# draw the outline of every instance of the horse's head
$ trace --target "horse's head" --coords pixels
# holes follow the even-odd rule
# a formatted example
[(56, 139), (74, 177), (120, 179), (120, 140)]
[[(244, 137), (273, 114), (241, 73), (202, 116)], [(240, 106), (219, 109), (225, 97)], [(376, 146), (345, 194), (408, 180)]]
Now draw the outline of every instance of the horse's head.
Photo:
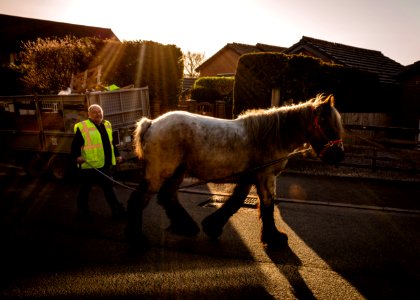
[(313, 112), (313, 123), (311, 127), (311, 132), (310, 143), (317, 155), (321, 158), (323, 162), (334, 164), (338, 163), (344, 159), (344, 149), (342, 140), (343, 128), (340, 114), (338, 112), (334, 106), (334, 98), (331, 94), (327, 97), (319, 95), (313, 102), (312, 110)]

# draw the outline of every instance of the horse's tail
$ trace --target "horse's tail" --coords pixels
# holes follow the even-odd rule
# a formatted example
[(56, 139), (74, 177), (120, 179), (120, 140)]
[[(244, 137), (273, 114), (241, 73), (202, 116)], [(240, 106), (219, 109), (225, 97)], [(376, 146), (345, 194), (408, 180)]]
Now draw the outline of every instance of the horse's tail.
[(142, 140), (144, 135), (153, 122), (149, 119), (145, 117), (144, 117), (139, 121), (137, 122), (135, 131), (134, 132), (134, 146), (135, 152), (139, 159), (142, 159), (143, 157)]

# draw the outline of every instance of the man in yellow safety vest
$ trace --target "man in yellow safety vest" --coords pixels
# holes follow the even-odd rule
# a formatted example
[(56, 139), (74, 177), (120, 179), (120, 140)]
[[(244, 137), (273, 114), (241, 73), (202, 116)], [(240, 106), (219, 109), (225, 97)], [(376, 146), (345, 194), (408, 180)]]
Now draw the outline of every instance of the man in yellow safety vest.
[(123, 205), (118, 201), (111, 180), (97, 171), (98, 170), (111, 177), (111, 169), (117, 162), (121, 162), (122, 158), (119, 154), (117, 147), (113, 143), (111, 122), (103, 119), (103, 110), (99, 105), (93, 104), (88, 109), (88, 115), (89, 119), (75, 124), (74, 129), (75, 135), (71, 147), (71, 152), (73, 157), (81, 170), (80, 174), (81, 178), (81, 185), (77, 200), (79, 219), (84, 221), (91, 220), (91, 215), (89, 211), (88, 199), (91, 190), (94, 185), (99, 185), (102, 189), (107, 202), (112, 210), (112, 215), (114, 219), (122, 219), (125, 215), (125, 211)]

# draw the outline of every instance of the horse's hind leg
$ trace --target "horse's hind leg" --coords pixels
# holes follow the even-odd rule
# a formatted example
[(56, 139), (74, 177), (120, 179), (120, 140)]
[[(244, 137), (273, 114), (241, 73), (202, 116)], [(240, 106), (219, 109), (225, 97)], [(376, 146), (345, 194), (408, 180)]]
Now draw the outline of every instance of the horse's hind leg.
[(172, 233), (187, 236), (195, 236), (199, 233), (200, 229), (196, 223), (180, 203), (178, 197), (178, 189), (183, 180), (185, 172), (185, 166), (180, 166), (169, 179), (166, 180), (160, 189), (157, 196), (158, 203), (163, 206), (169, 219), (170, 219), (171, 223), (170, 227), (168, 228)]
[(247, 182), (243, 182), (237, 184), (232, 194), (228, 200), (217, 211), (210, 215), (205, 218), (202, 222), (203, 231), (211, 238), (218, 238), (222, 234), (223, 228), (226, 223), (232, 215), (238, 211), (244, 202), (252, 186), (253, 185)]
[(263, 176), (258, 180), (257, 187), (257, 192), (259, 197), (260, 203), (260, 217), (262, 221), (262, 225), (261, 240), (263, 244), (271, 248), (276, 248), (278, 249), (284, 247), (287, 243), (288, 238), (286, 234), (277, 230), (274, 219), (274, 198), (275, 180), (275, 176)]
[(144, 209), (150, 201), (151, 195), (148, 191), (148, 184), (146, 180), (142, 179), (138, 186), (136, 190), (132, 192), (129, 198), (127, 205), (127, 225), (125, 231), (126, 237), (131, 245), (138, 247), (147, 247), (147, 240), (142, 232), (142, 215)]

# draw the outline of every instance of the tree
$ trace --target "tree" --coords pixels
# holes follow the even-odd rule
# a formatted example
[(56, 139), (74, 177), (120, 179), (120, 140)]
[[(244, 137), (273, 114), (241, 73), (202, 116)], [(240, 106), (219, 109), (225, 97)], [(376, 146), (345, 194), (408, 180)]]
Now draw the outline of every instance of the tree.
[(23, 43), (22, 50), (18, 64), (13, 66), (13, 68), (23, 74), (22, 80), (28, 93), (45, 93), (43, 94), (55, 93), (68, 87), (70, 83), (72, 74), (76, 73), (86, 68), (93, 54), (94, 46), (90, 40), (86, 38), (80, 39), (67, 35), (64, 39), (50, 38), (39, 38), (35, 41), (28, 41)]
[(183, 53), (184, 67), (184, 76), (191, 78), (197, 78), (199, 74), (199, 73), (194, 70), (204, 61), (205, 57), (205, 53), (197, 53), (188, 51), (185, 53)]
[(126, 41), (112, 43), (114, 48), (110, 47), (104, 47), (102, 52), (106, 54), (113, 53), (110, 58), (105, 58), (98, 56), (99, 63), (104, 66), (103, 80), (109, 83), (114, 83), (119, 86), (123, 86), (132, 84), (136, 87), (140, 87), (149, 86), (150, 102), (160, 101), (162, 106), (162, 111), (171, 110), (175, 109), (181, 92), (183, 71), (183, 55), (181, 49), (174, 45), (165, 45), (151, 41)]

